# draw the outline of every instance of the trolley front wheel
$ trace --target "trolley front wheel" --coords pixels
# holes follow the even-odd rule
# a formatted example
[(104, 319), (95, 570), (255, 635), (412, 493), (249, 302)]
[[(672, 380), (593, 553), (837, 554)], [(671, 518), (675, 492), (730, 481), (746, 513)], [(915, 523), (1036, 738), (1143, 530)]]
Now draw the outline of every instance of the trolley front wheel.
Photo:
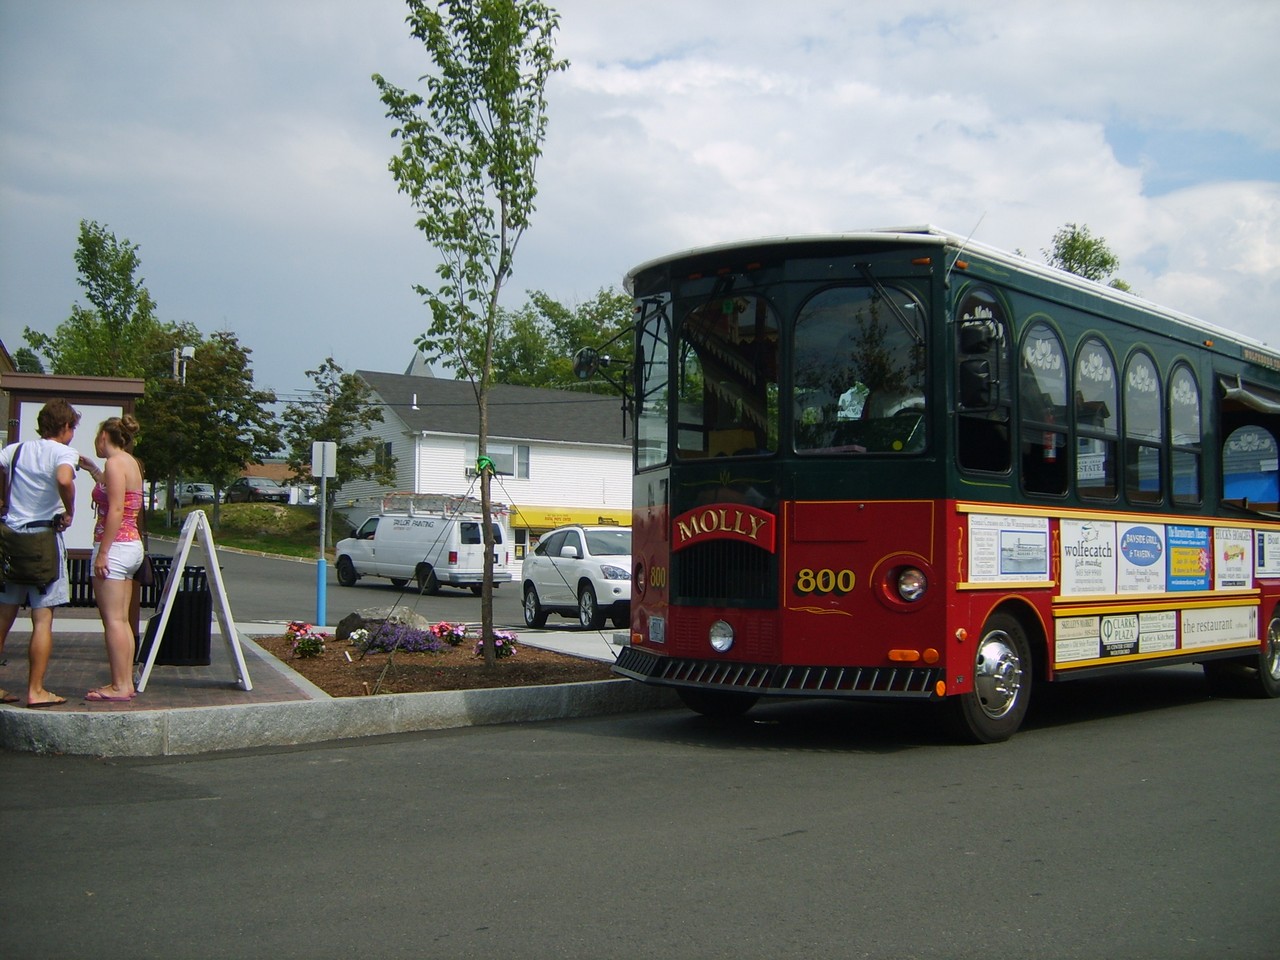
[(950, 729), (962, 742), (991, 743), (1007, 740), (1020, 728), (1027, 710), (1032, 689), (1032, 662), (1030, 644), (1022, 624), (1009, 613), (997, 612), (988, 619), (975, 654), (972, 691), (948, 699), (945, 703)]

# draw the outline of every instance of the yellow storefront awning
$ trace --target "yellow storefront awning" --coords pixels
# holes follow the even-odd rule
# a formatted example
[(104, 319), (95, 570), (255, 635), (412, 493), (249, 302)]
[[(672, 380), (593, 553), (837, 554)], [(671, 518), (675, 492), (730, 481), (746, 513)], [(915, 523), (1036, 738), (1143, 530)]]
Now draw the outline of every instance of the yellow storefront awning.
[(631, 522), (631, 511), (595, 507), (591, 508), (580, 508), (556, 506), (522, 505), (513, 504), (510, 508), (509, 518), (511, 526), (532, 529), (548, 529), (567, 524), (582, 524), (586, 525), (613, 524), (629, 526)]

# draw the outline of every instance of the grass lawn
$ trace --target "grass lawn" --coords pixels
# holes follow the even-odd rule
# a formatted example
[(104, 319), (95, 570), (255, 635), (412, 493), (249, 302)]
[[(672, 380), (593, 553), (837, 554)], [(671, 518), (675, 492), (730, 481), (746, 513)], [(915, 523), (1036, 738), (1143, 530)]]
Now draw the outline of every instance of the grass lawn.
[[(319, 545), (319, 514), (316, 505), (283, 505), (271, 503), (236, 503), (218, 505), (217, 512), (211, 504), (178, 509), (176, 513), (176, 526), (167, 525), (167, 513), (163, 511), (148, 512), (147, 531), (158, 536), (177, 537), (187, 516), (193, 510), (202, 510), (208, 515), (217, 545), (311, 559), (316, 557)], [(331, 514), (328, 535), (330, 545), (326, 552), (329, 559), (333, 557), (332, 544), (351, 534), (350, 528), (342, 518)]]

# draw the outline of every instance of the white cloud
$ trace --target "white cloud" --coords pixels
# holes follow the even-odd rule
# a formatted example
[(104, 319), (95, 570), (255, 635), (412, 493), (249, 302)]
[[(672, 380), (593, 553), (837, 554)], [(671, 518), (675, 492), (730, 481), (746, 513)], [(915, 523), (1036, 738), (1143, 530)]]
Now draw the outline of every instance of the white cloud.
[[(540, 173), (538, 211), (518, 257), (509, 304), (534, 287), (566, 300), (587, 298), (641, 261), (680, 248), (750, 236), (930, 222), (1036, 258), (1065, 221), (1088, 224), (1122, 259), (1120, 274), (1151, 299), (1256, 336), (1269, 337), (1280, 274), (1278, 181), (1273, 172), (1245, 177), (1210, 148), (1216, 137), (1249, 151), (1255, 168), (1280, 152), (1280, 86), (1270, 82), (1280, 5), (1247, 0), (1213, 8), (1178, 0), (960, 5), (914, 0), (811, 0), (785, 8), (749, 0), (648, 0), (643, 4), (562, 0), (558, 53), (574, 63), (551, 84), (551, 126)], [(12, 350), (25, 323), (51, 330), (76, 296), (71, 260), (78, 218), (96, 219), (142, 246), (144, 271), (167, 317), (235, 330), (254, 347), (259, 373), (274, 386), (302, 386), (303, 371), (331, 353), (347, 368), (402, 369), (427, 318), (410, 284), (432, 281), (433, 258), (385, 167), (395, 147), (369, 75), (376, 71), (405, 87), (428, 69), (422, 48), (406, 34), (403, 6), (342, 0), (236, 0), (211, 7), (143, 0), (49, 0), (41, 5), (0, 5), (0, 330)]]

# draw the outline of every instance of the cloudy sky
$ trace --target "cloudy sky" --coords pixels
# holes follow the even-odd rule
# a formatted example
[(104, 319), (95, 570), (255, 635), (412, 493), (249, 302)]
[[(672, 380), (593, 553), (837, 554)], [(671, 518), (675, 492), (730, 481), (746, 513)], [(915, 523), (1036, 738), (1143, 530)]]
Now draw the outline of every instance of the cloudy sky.
[[(538, 212), (519, 252), (507, 306), (538, 288), (569, 304), (589, 298), (643, 260), (688, 247), (746, 237), (928, 223), (1039, 259), (1059, 225), (1085, 223), (1120, 256), (1120, 275), (1142, 296), (1277, 345), (1280, 341), (1280, 4), (1267, 0), (963, 3), (916, 0), (632, 0), (559, 0), (558, 50), (573, 66), (552, 80), (549, 133), (539, 174)], [(332, 355), (344, 369), (404, 370), (428, 318), (411, 285), (434, 282), (434, 259), (385, 167), (394, 147), (370, 74), (410, 87), (430, 66), (395, 0), (0, 0), (0, 337), (12, 353), (27, 326), (51, 332), (81, 297), (73, 259), (80, 219), (94, 220), (141, 247), (142, 274), (163, 319), (234, 331), (252, 351), (258, 382), (289, 398), (309, 386), (304, 371)]]

